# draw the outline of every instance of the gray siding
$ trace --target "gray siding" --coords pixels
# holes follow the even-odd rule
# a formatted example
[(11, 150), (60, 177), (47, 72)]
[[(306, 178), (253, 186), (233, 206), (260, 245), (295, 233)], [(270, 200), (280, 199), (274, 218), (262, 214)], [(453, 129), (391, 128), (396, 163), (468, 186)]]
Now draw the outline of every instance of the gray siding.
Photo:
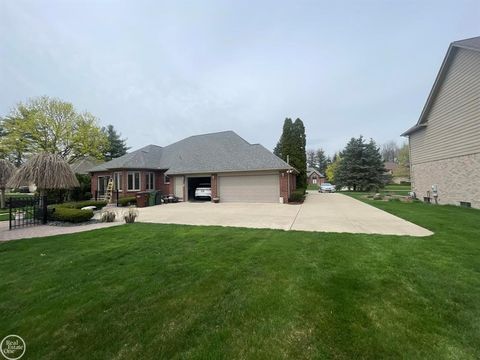
[(415, 164), (444, 159), (476, 153), (480, 153), (480, 52), (463, 49), (455, 48), (452, 61), (448, 69), (444, 80), (426, 118), (427, 122), (427, 127), (414, 133), (410, 136), (411, 154), (411, 163)]

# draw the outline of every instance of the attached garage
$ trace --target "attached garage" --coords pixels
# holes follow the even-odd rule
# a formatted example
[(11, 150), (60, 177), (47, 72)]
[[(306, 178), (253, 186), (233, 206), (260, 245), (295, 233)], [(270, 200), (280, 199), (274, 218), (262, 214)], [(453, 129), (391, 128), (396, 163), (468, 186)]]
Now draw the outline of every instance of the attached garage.
[(246, 202), (275, 203), (279, 203), (280, 191), (279, 173), (275, 174), (262, 174), (257, 175), (253, 174), (249, 175), (218, 175), (218, 193), (221, 202)]

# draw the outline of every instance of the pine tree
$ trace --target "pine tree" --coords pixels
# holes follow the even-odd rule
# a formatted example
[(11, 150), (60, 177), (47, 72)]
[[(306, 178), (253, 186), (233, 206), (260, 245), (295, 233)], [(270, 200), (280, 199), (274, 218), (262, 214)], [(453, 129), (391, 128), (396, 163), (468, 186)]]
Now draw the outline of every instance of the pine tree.
[(108, 161), (126, 154), (129, 148), (126, 144), (126, 139), (121, 139), (121, 135), (117, 133), (112, 124), (101, 130), (106, 134), (108, 141), (108, 145), (104, 155), (105, 160)]
[(342, 159), (335, 174), (335, 178), (337, 186), (341, 187), (345, 186), (351, 188), (355, 191), (375, 190), (383, 186), (383, 175), (385, 172), (382, 157), (378, 148), (372, 139), (368, 144), (361, 135), (359, 138), (352, 138), (348, 143), (340, 155)]

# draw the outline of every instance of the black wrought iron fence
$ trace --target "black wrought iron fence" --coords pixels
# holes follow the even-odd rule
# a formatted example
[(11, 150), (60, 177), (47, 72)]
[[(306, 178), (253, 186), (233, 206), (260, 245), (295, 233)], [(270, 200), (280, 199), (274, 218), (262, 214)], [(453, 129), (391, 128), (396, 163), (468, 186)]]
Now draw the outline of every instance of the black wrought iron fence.
[(38, 197), (40, 196), (26, 196), (24, 197), (15, 197), (9, 198), (7, 203), (9, 211), (9, 229), (11, 230), (19, 228), (44, 224), (47, 222), (47, 196)]

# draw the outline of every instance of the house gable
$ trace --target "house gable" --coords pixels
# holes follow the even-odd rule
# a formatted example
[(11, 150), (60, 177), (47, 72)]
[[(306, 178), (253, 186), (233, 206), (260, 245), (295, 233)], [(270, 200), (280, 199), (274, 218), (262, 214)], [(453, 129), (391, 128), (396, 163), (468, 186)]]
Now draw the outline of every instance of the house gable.
[(417, 125), (403, 135), (410, 135), (411, 157), (411, 163), (420, 163), (476, 153), (480, 152), (480, 52), (459, 42), (459, 47), (454, 42), (450, 47), (434, 86), (425, 106)]

